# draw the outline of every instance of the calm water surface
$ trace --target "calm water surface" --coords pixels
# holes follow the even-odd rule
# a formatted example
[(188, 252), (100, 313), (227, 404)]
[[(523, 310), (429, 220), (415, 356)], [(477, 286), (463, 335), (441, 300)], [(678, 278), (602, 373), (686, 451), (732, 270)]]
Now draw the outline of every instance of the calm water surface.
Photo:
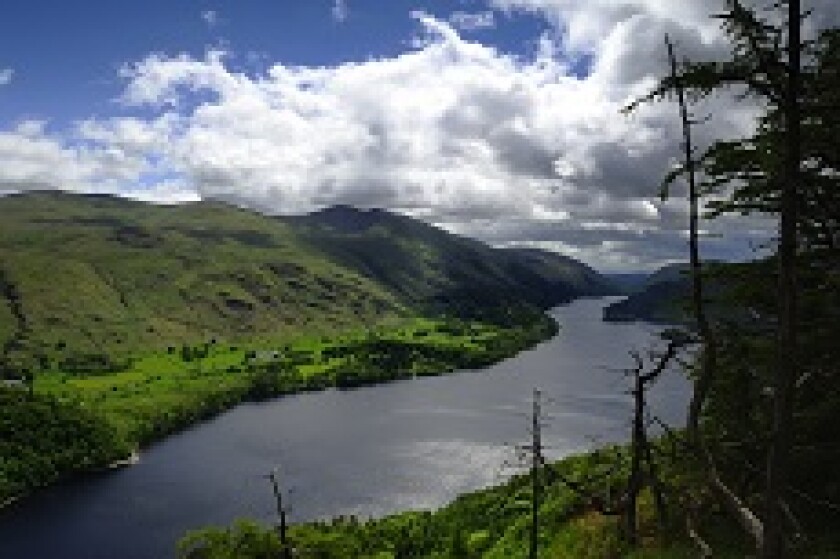
[[(0, 514), (0, 559), (137, 559), (173, 557), (175, 541), (187, 530), (210, 524), (225, 524), (243, 515), (270, 521), (273, 503), (270, 485), (262, 476), (278, 465), (290, 490), (291, 516), (298, 521), (345, 514), (378, 515), (409, 508), (439, 507), (459, 493), (496, 483), (515, 471), (502, 466), (515, 458), (509, 446), (527, 439), (527, 414), (533, 387), (540, 387), (551, 401), (546, 406), (552, 417), (545, 436), (552, 457), (560, 457), (608, 441), (627, 440), (630, 405), (625, 378), (616, 370), (630, 366), (629, 350), (649, 347), (656, 329), (645, 324), (610, 324), (601, 321), (601, 309), (611, 299), (585, 299), (551, 311), (562, 327), (559, 336), (511, 359), (482, 371), (406, 381), (352, 391), (332, 391), (294, 396), (259, 404), (245, 404), (148, 449), (137, 466), (54, 487)], [(678, 422), (683, 416), (688, 387), (675, 373), (655, 387), (654, 408), (663, 416)]]

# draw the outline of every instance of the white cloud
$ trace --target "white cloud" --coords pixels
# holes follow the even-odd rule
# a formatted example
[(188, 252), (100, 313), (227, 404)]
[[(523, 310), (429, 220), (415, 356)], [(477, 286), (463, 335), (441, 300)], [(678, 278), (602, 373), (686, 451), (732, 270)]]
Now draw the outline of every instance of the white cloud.
[(0, 71), (0, 86), (6, 85), (10, 84), (13, 78), (14, 74), (14, 70), (10, 68), (2, 68)]
[[(720, 53), (722, 46), (715, 24), (706, 19), (707, 3), (642, 0), (575, 2), (568, 0), (493, 0), (498, 8), (535, 10), (566, 31), (541, 37), (533, 57), (515, 57), (462, 37), (454, 24), (417, 11), (418, 30), (413, 49), (396, 56), (323, 67), (294, 67), (278, 63), (257, 76), (234, 70), (224, 51), (209, 51), (205, 57), (152, 55), (120, 71), (127, 84), (120, 101), (155, 116), (144, 118), (103, 118), (80, 121), (70, 137), (57, 137), (35, 122), (0, 134), (0, 189), (53, 188), (119, 192), (146, 199), (172, 201), (198, 197), (220, 199), (278, 214), (297, 213), (336, 203), (392, 208), (497, 244), (521, 243), (560, 249), (600, 267), (647, 267), (685, 256), (685, 205), (678, 201), (656, 201), (660, 177), (678, 155), (680, 135), (674, 106), (659, 104), (627, 117), (619, 112), (626, 103), (647, 90), (666, 68), (661, 36), (667, 31), (679, 40), (680, 50), (697, 59)], [(752, 125), (751, 112), (714, 98), (707, 108), (719, 116), (699, 132), (700, 140), (741, 133)], [(740, 234), (723, 222), (712, 227), (729, 235), (704, 244), (714, 256), (734, 256), (737, 246), (762, 237), (759, 224)], [(565, 57), (557, 54), (592, 54), (591, 73), (578, 78)]]
[(59, 138), (50, 137), (44, 133), (44, 122), (25, 121), (11, 131), (0, 133), (0, 158), (4, 163), (0, 172), (0, 190), (61, 189), (73, 191), (97, 191), (120, 192), (123, 188), (135, 184), (146, 166), (145, 157), (129, 153), (116, 146), (107, 144), (95, 146), (71, 146)]
[(340, 23), (346, 21), (349, 16), (349, 9), (347, 5), (346, 0), (334, 0), (334, 3), (331, 9), (331, 14), (334, 20)]
[(127, 105), (141, 105), (148, 104), (162, 106), (178, 107), (188, 91), (202, 91), (213, 92), (226, 90), (237, 78), (228, 72), (223, 62), (226, 52), (219, 50), (210, 50), (203, 61), (184, 54), (176, 57), (169, 57), (159, 54), (154, 54), (132, 66), (124, 66), (120, 71), (120, 76), (128, 80), (127, 86), (120, 100)]
[(204, 59), (150, 57), (126, 73), (132, 76), (124, 98), (130, 103), (178, 107), (184, 91), (210, 90), (218, 100), (202, 104), (184, 118), (183, 128), (166, 142), (173, 165), (189, 176), (201, 193), (284, 213), (304, 211), (335, 202), (386, 206), (439, 219), (496, 217), (512, 213), (528, 216), (559, 204), (552, 192), (564, 186), (554, 169), (559, 158), (583, 177), (600, 172), (589, 150), (605, 142), (633, 149), (642, 156), (650, 151), (644, 127), (617, 115), (623, 101), (606, 98), (586, 83), (565, 76), (554, 60), (540, 59), (524, 64), (491, 48), (462, 40), (448, 24), (420, 15), (429, 40), (423, 49), (396, 57), (329, 68), (291, 68), (276, 64), (264, 77), (252, 78), (227, 70), (222, 53), (212, 52)]
[[(696, 0), (675, 2), (671, 0), (590, 0), (583, 2), (576, 0), (487, 0), (492, 7), (508, 12), (519, 10), (542, 15), (556, 27), (565, 33), (565, 47), (572, 51), (587, 51), (599, 56), (610, 42), (618, 40), (618, 36), (626, 32), (626, 25), (638, 25), (638, 21), (646, 21), (654, 25), (632, 36), (632, 40), (619, 47), (637, 64), (645, 64), (645, 58), (632, 56), (636, 54), (643, 55), (646, 49), (639, 49), (637, 44), (653, 40), (661, 45), (662, 31), (666, 28), (673, 34), (681, 35), (687, 33), (695, 36), (693, 56), (697, 59), (703, 59), (702, 55), (719, 54), (718, 48), (723, 47), (720, 20), (712, 16), (722, 12), (725, 6), (725, 0)], [(809, 28), (823, 28), (840, 23), (840, 4), (835, 0), (803, 0), (803, 12), (813, 12), (808, 22)], [(771, 0), (743, 0), (744, 4), (755, 7), (764, 14), (769, 13), (767, 8), (776, 3)]]
[(486, 11), (473, 13), (457, 11), (449, 16), (449, 22), (455, 27), (463, 31), (472, 31), (484, 29), (491, 29), (496, 27), (494, 12), (490, 11)]
[(217, 11), (213, 10), (206, 10), (201, 12), (200, 16), (207, 26), (211, 28), (215, 27), (219, 22), (219, 15)]
[(44, 132), (48, 123), (43, 120), (28, 119), (19, 122), (15, 128), (15, 132), (22, 137), (32, 138), (41, 136)]

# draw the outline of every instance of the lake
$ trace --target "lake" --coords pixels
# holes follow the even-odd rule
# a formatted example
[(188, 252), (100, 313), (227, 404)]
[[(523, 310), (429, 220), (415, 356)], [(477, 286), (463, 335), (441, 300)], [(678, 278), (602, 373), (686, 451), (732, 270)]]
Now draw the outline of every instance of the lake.
[[(438, 507), (461, 493), (502, 481), (517, 470), (507, 465), (516, 459), (511, 445), (526, 441), (533, 387), (539, 387), (545, 394), (547, 413), (551, 416), (544, 435), (550, 457), (557, 458), (607, 442), (629, 440), (630, 399), (627, 381), (619, 370), (632, 364), (628, 351), (650, 347), (658, 328), (641, 323), (608, 323), (601, 320), (602, 307), (616, 298), (579, 300), (550, 311), (562, 327), (557, 337), (488, 369), (405, 381), (349, 391), (330, 390), (240, 406), (144, 450), (139, 465), (58, 485), (0, 513), (0, 557), (13, 559), (140, 559), (173, 557), (175, 541), (187, 530), (210, 524), (227, 524), (239, 516), (271, 521), (274, 504), (270, 483), (263, 476), (279, 466), (294, 521), (352, 514), (364, 516), (381, 515), (406, 509)], [(652, 395), (652, 406), (661, 417), (681, 424), (690, 387), (676, 372), (663, 377)]]

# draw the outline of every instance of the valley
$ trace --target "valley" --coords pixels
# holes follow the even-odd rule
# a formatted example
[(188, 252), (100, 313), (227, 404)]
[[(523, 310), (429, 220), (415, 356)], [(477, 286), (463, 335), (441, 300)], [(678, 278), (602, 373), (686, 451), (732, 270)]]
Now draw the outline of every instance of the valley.
[[(0, 331), (5, 333), (0, 373), (13, 388), (5, 389), (0, 454), (0, 502), (8, 502), (72, 474), (103, 468), (161, 438), (245, 401), (334, 387), (344, 388), (490, 365), (555, 335), (557, 326), (542, 310), (578, 296), (610, 293), (610, 284), (595, 272), (570, 259), (539, 252), (496, 249), (387, 212), (336, 208), (308, 216), (283, 220), (217, 204), (158, 207), (115, 198), (47, 193), (0, 198), (0, 248), (7, 315), (1, 315)], [(39, 435), (40, 423), (21, 420), (51, 408), (66, 410), (67, 421), (56, 419), (54, 443)], [(79, 454), (66, 453), (60, 442), (70, 437), (80, 440)], [(90, 426), (81, 432), (73, 431), (79, 423)]]

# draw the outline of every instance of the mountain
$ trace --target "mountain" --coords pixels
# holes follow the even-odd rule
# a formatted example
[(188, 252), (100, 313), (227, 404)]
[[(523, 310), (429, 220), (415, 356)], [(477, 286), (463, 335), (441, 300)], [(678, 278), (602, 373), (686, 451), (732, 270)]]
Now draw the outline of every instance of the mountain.
[(657, 323), (673, 323), (685, 320), (684, 306), (690, 294), (689, 264), (681, 263), (666, 265), (650, 275), (624, 299), (608, 306), (603, 311), (605, 320), (615, 322), (639, 320)]
[(628, 295), (636, 293), (645, 287), (652, 274), (643, 272), (630, 272), (626, 273), (608, 273), (604, 275), (615, 287), (621, 294)]
[(0, 315), (0, 332), (13, 332), (30, 343), (29, 352), (68, 347), (84, 353), (116, 354), (216, 338), (231, 340), (292, 333), (298, 330), (355, 323), (405, 311), (402, 304), (386, 289), (318, 253), (304, 248), (288, 224), (259, 214), (216, 203), (157, 206), (105, 196), (85, 196), (57, 193), (38, 193), (0, 198), (0, 266), (5, 308)]
[[(739, 328), (754, 328), (763, 321), (767, 323), (772, 320), (770, 309), (775, 307), (774, 292), (758, 288), (766, 277), (771, 277), (775, 272), (775, 262), (767, 259), (739, 263), (710, 261), (703, 263), (703, 293), (707, 316), (716, 323), (735, 325)], [(656, 323), (693, 323), (690, 312), (692, 285), (689, 265), (685, 263), (666, 265), (649, 276), (642, 287), (621, 300), (604, 308), (604, 319), (608, 321), (631, 321), (638, 320)]]
[(100, 358), (214, 339), (230, 341), (279, 338), (370, 324), (404, 315), (438, 313), (496, 318), (519, 306), (546, 308), (581, 295), (610, 294), (609, 283), (595, 271), (569, 258), (533, 250), (493, 248), (477, 241), (454, 235), (412, 218), (383, 211), (336, 207), (300, 217), (273, 217), (215, 202), (160, 206), (107, 196), (41, 192), (0, 197), (0, 340), (5, 354), (50, 353), (68, 348)]
[(544, 308), (567, 302), (578, 296), (613, 294), (614, 290), (609, 282), (594, 270), (575, 260), (555, 253), (531, 249), (497, 249), (475, 240), (452, 234), (414, 219), (377, 209), (361, 210), (344, 206), (337, 206), (305, 216), (289, 219), (303, 239), (312, 247), (328, 255), (334, 260), (385, 287), (408, 305), (435, 312), (456, 310), (460, 313), (471, 315), (504, 302), (510, 303), (525, 302)]

